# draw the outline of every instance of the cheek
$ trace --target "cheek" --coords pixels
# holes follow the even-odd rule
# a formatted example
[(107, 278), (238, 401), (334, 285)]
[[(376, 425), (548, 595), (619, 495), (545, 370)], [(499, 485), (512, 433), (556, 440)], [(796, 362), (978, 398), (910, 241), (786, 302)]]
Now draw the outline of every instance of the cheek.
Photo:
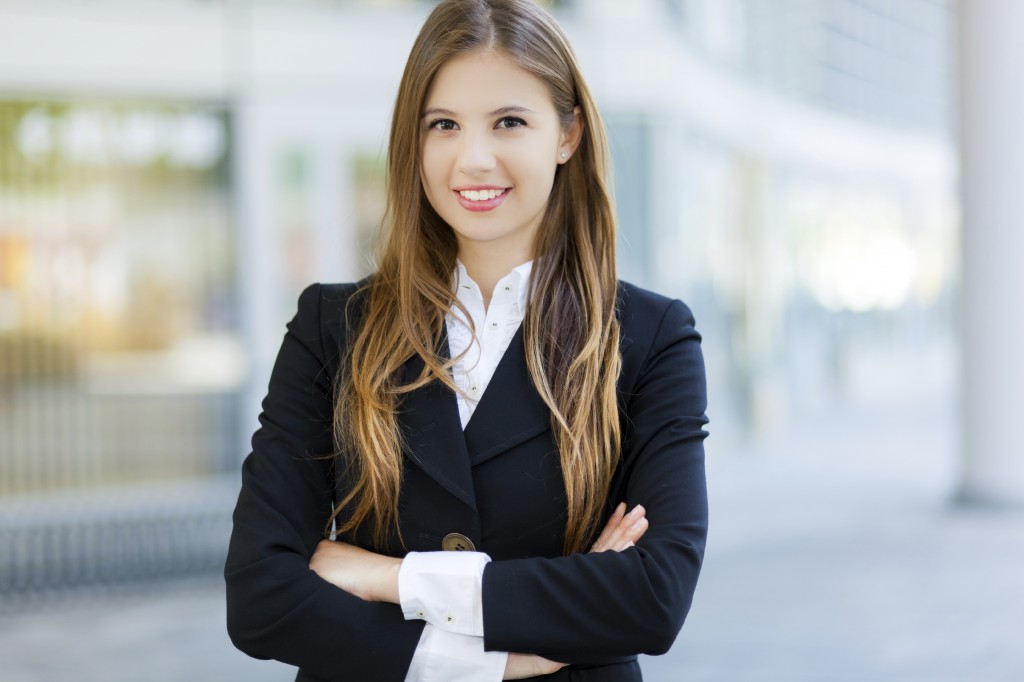
[(540, 145), (518, 150), (513, 154), (506, 156), (506, 164), (516, 177), (519, 184), (539, 189), (551, 186), (557, 166), (554, 155), (547, 146)]
[(448, 179), (441, 154), (430, 146), (425, 146), (421, 153), (421, 157), (420, 172), (424, 188), (427, 192), (436, 191), (447, 186)]
[(543, 197), (545, 201), (553, 185), (555, 175), (557, 168), (557, 164), (541, 151), (536, 156), (530, 160), (529, 177), (529, 183), (533, 192), (537, 194), (539, 198)]

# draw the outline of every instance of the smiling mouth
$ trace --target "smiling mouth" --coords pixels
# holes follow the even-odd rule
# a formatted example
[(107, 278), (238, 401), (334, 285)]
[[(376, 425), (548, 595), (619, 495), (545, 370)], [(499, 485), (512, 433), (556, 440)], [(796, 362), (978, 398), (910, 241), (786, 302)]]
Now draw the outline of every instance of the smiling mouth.
[(461, 190), (457, 192), (461, 197), (469, 201), (478, 202), (482, 202), (492, 200), (507, 193), (510, 188), (502, 189), (468, 190)]
[(501, 188), (490, 187), (475, 189), (461, 189), (453, 190), (459, 203), (463, 209), (476, 213), (482, 213), (494, 210), (501, 206), (511, 192), (512, 187)]

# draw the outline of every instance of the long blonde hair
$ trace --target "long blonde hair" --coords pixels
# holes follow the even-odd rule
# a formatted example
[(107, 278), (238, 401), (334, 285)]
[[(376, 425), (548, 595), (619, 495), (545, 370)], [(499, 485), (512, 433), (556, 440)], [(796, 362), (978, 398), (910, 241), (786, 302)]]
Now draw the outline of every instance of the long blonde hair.
[[(360, 324), (337, 376), (338, 395), (334, 415), (334, 439), (352, 485), (331, 516), (341, 537), (369, 523), (374, 542), (382, 548), (397, 525), (397, 506), (402, 480), (402, 443), (396, 417), (403, 395), (436, 380), (457, 391), (450, 373), (453, 361), (439, 354), (436, 346), (454, 298), (450, 283), (459, 247), (452, 231), (432, 208), (422, 188), (420, 173), (420, 119), (429, 89), (438, 70), (452, 57), (479, 50), (496, 50), (547, 84), (564, 129), (569, 129), (577, 105), (584, 124), (582, 138), (574, 155), (557, 169), (549, 201), (536, 239), (531, 298), (523, 325), (527, 364), (533, 383), (549, 409), (566, 492), (567, 516), (564, 552), (585, 549), (603, 515), (610, 482), (618, 462), (620, 433), (616, 388), (620, 368), (618, 323), (616, 318), (615, 223), (609, 184), (607, 145), (603, 125), (567, 39), (549, 14), (528, 0), (444, 0), (433, 10), (413, 45), (396, 97), (387, 158), (387, 206), (383, 224), (386, 234), (376, 273), (366, 281)], [(425, 361), (423, 372), (412, 383), (400, 384), (402, 364), (417, 354)]]

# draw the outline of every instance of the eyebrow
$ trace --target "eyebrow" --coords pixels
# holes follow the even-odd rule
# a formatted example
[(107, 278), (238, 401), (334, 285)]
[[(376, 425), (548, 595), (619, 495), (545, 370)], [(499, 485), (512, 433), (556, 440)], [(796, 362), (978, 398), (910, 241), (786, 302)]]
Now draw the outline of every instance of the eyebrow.
[[(505, 106), (488, 113), (487, 116), (492, 117), (516, 113), (536, 113), (525, 107), (512, 105), (514, 106)], [(426, 118), (433, 115), (441, 115), (455, 117), (456, 113), (448, 109), (433, 107), (424, 111), (421, 118)]]

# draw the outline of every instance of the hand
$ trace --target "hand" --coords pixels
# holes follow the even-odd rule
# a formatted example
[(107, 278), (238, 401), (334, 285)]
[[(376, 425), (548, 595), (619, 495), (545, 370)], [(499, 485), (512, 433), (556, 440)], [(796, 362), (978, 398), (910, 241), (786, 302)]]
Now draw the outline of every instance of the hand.
[(399, 604), (398, 583), (398, 573), (403, 560), (372, 552), (341, 541), (322, 540), (318, 544), (310, 560), (309, 567), (322, 578), (342, 589), (366, 601), (379, 601)]
[(626, 515), (626, 503), (622, 502), (616, 508), (599, 537), (590, 550), (590, 553), (608, 551), (622, 551), (634, 545), (642, 536), (648, 528), (648, 522), (645, 516), (646, 511), (642, 505), (637, 505)]
[(556, 662), (536, 655), (526, 654), (509, 653), (504, 673), (502, 680), (516, 680), (529, 678), (537, 676), (553, 674), (568, 664)]

